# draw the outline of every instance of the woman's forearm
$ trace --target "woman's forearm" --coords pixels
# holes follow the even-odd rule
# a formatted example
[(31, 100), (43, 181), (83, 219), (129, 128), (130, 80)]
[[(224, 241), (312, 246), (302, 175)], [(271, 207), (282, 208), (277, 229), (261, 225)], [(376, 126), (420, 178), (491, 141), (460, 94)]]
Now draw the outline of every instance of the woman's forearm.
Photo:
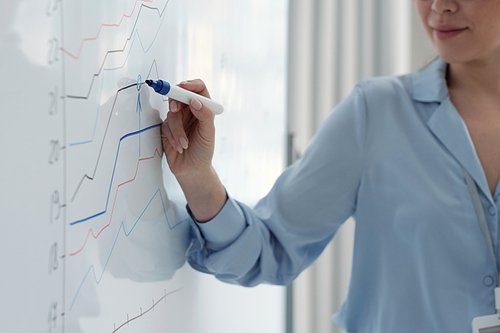
[(190, 209), (194, 216), (198, 222), (206, 222), (211, 220), (218, 214), (225, 204), (227, 200), (227, 193), (213, 167), (209, 167), (211, 168), (205, 172), (194, 175), (191, 174), (187, 176), (178, 176), (177, 179), (186, 197)]

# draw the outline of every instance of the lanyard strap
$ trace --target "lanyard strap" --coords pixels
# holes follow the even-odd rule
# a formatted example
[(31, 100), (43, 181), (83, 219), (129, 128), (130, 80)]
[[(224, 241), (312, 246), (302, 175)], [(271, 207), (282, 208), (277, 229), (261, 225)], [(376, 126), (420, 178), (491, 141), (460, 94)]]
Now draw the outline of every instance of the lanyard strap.
[(498, 319), (500, 319), (500, 284), (498, 271), (497, 266), (496, 258), (487, 223), (482, 205), (479, 196), (476, 185), (470, 174), (462, 167), (462, 168), (472, 200), (476, 213), (479, 223), (480, 228), (486, 241), (488, 248), (493, 260), (495, 268), (495, 273), (497, 281), (497, 286), (494, 291), (495, 299), (495, 305), (497, 312)]
[(496, 258), (489, 230), (482, 205), (479, 196), (476, 185), (470, 174), (462, 167), (463, 171), (472, 200), (476, 213), (479, 223), (480, 228), (486, 241), (488, 248), (493, 260), (495, 268), (495, 272), (497, 279), (497, 285), (500, 286), (500, 281), (498, 281), (498, 272)]

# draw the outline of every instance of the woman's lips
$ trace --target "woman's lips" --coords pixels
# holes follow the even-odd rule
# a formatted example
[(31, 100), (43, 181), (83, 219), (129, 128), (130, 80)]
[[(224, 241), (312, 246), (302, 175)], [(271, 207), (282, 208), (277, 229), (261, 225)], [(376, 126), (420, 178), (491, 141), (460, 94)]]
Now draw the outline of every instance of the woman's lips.
[(433, 27), (435, 34), (438, 39), (443, 40), (448, 39), (454, 37), (467, 30), (467, 27), (464, 28), (455, 26), (447, 25), (439, 25), (435, 27)]

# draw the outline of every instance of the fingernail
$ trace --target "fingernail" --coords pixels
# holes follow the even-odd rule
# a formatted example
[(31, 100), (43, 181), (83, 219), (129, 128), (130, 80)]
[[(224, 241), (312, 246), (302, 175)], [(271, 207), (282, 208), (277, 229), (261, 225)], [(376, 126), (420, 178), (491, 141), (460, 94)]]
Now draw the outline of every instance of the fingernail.
[(197, 99), (195, 98), (191, 100), (191, 104), (195, 110), (201, 110), (202, 106), (202, 103)]
[(177, 111), (178, 106), (176, 101), (175, 100), (171, 100), (169, 106), (170, 111), (173, 112)]
[(182, 81), (178, 84), (182, 84), (183, 85), (188, 83), (188, 81)]
[(188, 148), (188, 144), (187, 140), (183, 137), (182, 136), (179, 140), (180, 143), (183, 148), (186, 149)]
[(183, 152), (183, 148), (181, 146), (177, 146), (176, 148), (179, 153), (182, 154)]

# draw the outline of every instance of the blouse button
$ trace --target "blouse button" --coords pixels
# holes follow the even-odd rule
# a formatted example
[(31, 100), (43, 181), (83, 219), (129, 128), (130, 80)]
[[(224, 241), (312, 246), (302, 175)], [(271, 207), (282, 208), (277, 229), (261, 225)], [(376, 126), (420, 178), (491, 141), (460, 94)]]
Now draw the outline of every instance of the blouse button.
[(486, 276), (483, 280), (484, 285), (488, 287), (492, 286), (494, 282), (493, 278), (490, 276)]
[(496, 213), (496, 207), (494, 206), (490, 206), (489, 209), (488, 208), (490, 214), (493, 215)]

